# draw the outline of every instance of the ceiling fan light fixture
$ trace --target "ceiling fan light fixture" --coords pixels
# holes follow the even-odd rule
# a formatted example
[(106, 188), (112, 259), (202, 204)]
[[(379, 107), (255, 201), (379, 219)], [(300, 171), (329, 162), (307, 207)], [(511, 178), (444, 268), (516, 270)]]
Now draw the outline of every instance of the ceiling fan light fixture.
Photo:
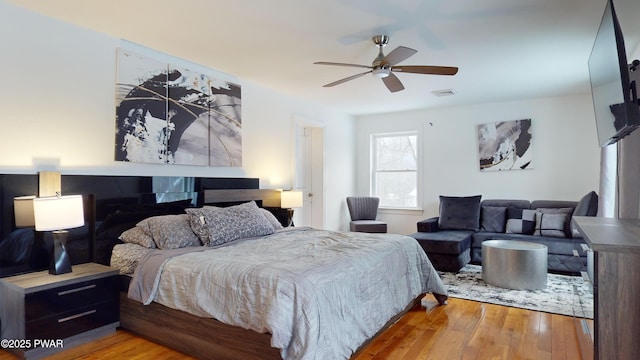
[(377, 77), (378, 78), (384, 78), (388, 76), (390, 72), (389, 69), (381, 68), (374, 68), (372, 71), (373, 75)]

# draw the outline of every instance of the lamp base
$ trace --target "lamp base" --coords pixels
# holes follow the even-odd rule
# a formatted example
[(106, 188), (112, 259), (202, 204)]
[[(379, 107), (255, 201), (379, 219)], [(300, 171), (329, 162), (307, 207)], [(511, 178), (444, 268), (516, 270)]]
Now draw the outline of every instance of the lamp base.
[(294, 227), (293, 217), (294, 211), (294, 209), (290, 208), (287, 209), (288, 215), (288, 226), (293, 227)]
[(53, 251), (51, 255), (50, 262), (49, 273), (53, 275), (58, 275), (72, 272), (70, 260), (65, 247), (66, 242), (68, 235), (68, 231), (64, 230), (60, 230), (58, 231), (53, 231)]

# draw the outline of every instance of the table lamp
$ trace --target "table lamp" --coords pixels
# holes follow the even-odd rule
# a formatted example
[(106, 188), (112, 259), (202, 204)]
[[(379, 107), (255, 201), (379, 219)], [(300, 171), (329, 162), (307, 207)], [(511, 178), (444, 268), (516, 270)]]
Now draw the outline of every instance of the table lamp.
[(33, 207), (36, 231), (52, 231), (53, 237), (53, 251), (51, 255), (49, 273), (55, 275), (57, 275), (71, 272), (71, 264), (65, 247), (68, 234), (67, 229), (79, 227), (84, 225), (84, 216), (82, 195), (70, 195), (68, 196), (58, 196), (37, 198), (33, 199)]
[(301, 191), (295, 191), (292, 190), (288, 191), (281, 191), (281, 208), (288, 210), (288, 226), (293, 226), (293, 212), (294, 212), (293, 208), (299, 208), (303, 206), (303, 196)]

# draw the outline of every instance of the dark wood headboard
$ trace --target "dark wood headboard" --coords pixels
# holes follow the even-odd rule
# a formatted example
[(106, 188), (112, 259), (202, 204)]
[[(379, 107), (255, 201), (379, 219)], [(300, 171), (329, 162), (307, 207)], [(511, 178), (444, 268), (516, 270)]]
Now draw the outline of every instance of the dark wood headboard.
[[(216, 203), (235, 203), (253, 200), (257, 200), (265, 207), (280, 208), (280, 192), (276, 190), (259, 189), (259, 179), (255, 178), (160, 177), (144, 176), (76, 175), (61, 175), (61, 189), (63, 194), (81, 194), (85, 203), (85, 227), (70, 230), (68, 249), (73, 265), (96, 260), (104, 255), (96, 244), (96, 232), (104, 220), (121, 206), (130, 206), (161, 203), (178, 200), (191, 199), (190, 207)], [(36, 232), (30, 229), (16, 229), (13, 205), (14, 196), (37, 195), (39, 174), (0, 174), (0, 267), (0, 278), (14, 274), (46, 269), (48, 265), (48, 244), (50, 244), (50, 234)], [(2, 255), (15, 244), (23, 246), (27, 241), (31, 241), (29, 257), (17, 263)]]

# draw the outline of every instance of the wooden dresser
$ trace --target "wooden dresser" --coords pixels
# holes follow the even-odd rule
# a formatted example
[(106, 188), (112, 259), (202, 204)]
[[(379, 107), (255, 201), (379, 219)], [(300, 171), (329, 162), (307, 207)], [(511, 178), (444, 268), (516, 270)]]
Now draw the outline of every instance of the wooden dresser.
[(0, 279), (0, 305), (1, 337), (4, 348), (24, 358), (37, 358), (59, 351), (113, 332), (119, 324), (119, 301), (117, 269), (94, 263), (74, 265), (71, 273), (60, 275), (51, 275), (45, 271), (24, 274)]
[(594, 301), (594, 359), (637, 359), (640, 350), (640, 219), (620, 219), (589, 217), (575, 217), (576, 223), (594, 253), (594, 277), (593, 281)]

